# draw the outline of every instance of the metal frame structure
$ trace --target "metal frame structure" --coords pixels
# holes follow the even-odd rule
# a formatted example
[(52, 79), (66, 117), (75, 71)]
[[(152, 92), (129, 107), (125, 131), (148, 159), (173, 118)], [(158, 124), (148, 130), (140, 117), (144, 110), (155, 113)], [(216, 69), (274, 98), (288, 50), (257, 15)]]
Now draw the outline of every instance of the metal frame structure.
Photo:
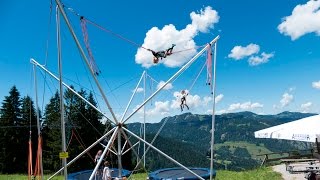
[[(90, 64), (70, 23), (67, 17), (60, 0), (55, 0), (58, 8), (67, 25), (81, 55), (90, 71), (91, 74), (112, 116), (112, 119), (108, 118), (115, 126), (115, 127), (105, 134), (99, 139), (73, 159), (67, 163), (64, 163), (63, 167), (55, 173), (48, 179), (50, 179), (62, 171), (67, 172), (67, 167), (77, 160), (79, 158), (97, 144), (104, 139), (109, 135), (112, 134), (110, 139), (104, 149), (102, 156), (96, 165), (90, 177), (90, 180), (94, 178), (96, 172), (108, 150), (109, 150), (114, 141), (117, 139), (117, 145), (116, 154), (118, 158), (118, 166), (119, 172), (118, 176), (122, 178), (121, 170), (122, 168), (121, 157), (125, 152), (122, 151), (124, 150), (121, 146), (121, 134), (125, 137), (127, 143), (131, 144), (125, 132), (136, 138), (138, 140), (144, 143), (144, 148), (143, 161), (145, 166), (145, 148), (146, 144), (148, 147), (153, 149), (174, 163), (194, 175), (199, 179), (203, 179), (203, 178), (175, 160), (145, 140), (145, 129), (144, 132), (144, 137), (142, 138), (138, 136), (123, 126), (125, 123), (143, 107), (145, 113), (145, 105), (161, 91), (168, 84), (174, 80), (187, 69), (190, 67), (193, 62), (204, 53), (209, 46), (215, 44), (214, 51), (214, 75), (212, 80), (213, 86), (213, 106), (212, 119), (211, 162), (210, 169), (213, 173), (213, 154), (214, 134), (215, 108), (215, 95), (216, 61), (216, 44), (219, 38), (219, 36), (216, 37), (201, 50), (191, 59), (183, 66), (153, 93), (147, 98), (144, 92), (144, 101), (130, 114), (125, 118), (125, 116), (139, 85), (143, 79), (145, 83), (145, 72), (143, 72), (138, 84), (135, 89), (123, 114), (120, 120), (117, 119), (109, 103), (107, 98), (102, 89), (92, 68), (90, 68)], [(99, 112), (99, 110), (77, 93), (69, 86), (62, 81), (62, 69), (60, 72), (60, 78), (58, 78), (32, 58), (31, 61), (32, 64), (39, 67), (48, 73), (60, 82), (60, 91), (62, 91), (62, 85), (66, 87)], [(134, 149), (132, 148), (133, 152), (139, 157)], [(212, 179), (212, 174), (209, 178)], [(145, 122), (145, 115), (144, 117), (144, 124)], [(102, 113), (104, 116), (106, 115)]]

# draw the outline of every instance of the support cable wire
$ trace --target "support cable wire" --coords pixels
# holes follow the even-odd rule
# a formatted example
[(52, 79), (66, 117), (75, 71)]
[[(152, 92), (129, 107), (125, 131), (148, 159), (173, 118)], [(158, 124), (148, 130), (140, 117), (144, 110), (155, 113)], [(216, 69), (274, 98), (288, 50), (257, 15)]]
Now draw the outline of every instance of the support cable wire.
[[(167, 117), (166, 117), (163, 123), (156, 134), (155, 135), (151, 142), (150, 141), (151, 146), (157, 138), (158, 136), (159, 135), (166, 124), (169, 118)], [(137, 163), (134, 169), (130, 174), (129, 179), (130, 177), (136, 170), (139, 166), (139, 165), (141, 162), (143, 158), (144, 157), (145, 157), (150, 148), (150, 146), (148, 146), (148, 147), (141, 158)], [(140, 140), (139, 141), (140, 143)]]
[[(72, 141), (73, 136), (74, 136), (80, 145), (83, 149), (84, 151), (86, 148), (86, 147), (81, 138), (79, 135), (77, 137), (76, 133), (75, 134), (73, 129), (72, 128), (71, 136), (69, 142), (67, 146), (67, 150), (68, 149)], [(94, 162), (94, 159), (89, 152), (86, 152), (92, 161)], [(78, 139), (80, 138), (80, 140)], [(79, 136), (79, 138), (78, 137)]]
[[(98, 24), (82, 15), (81, 15), (74, 10), (73, 8), (67, 7), (67, 11), (68, 10), (75, 15), (80, 17), (82, 19), (91, 24), (104, 31), (116, 37), (133, 45), (138, 47), (139, 48), (146, 49), (144, 50), (150, 51), (150, 49), (143, 46), (142, 45), (135, 42), (117, 33)], [(178, 53), (195, 49), (201, 48), (206, 46), (206, 43), (205, 45), (199, 46), (193, 47), (195, 48), (190, 48), (177, 51), (176, 51), (171, 54)], [(65, 4), (64, 7), (66, 7)]]
[[(94, 89), (92, 83), (92, 82), (88, 74), (89, 74), (88, 71), (88, 70), (85, 65), (84, 61), (81, 61), (84, 69), (86, 73), (85, 73), (89, 82), (89, 83), (91, 87), (91, 89), (87, 88), (83, 86), (79, 83), (78, 82), (78, 86), (82, 87), (88, 90), (92, 90), (92, 92), (94, 95), (96, 99), (97, 105), (100, 111), (101, 111), (101, 107), (97, 97), (97, 95), (101, 97), (103, 96), (98, 94), (97, 94)], [(80, 59), (82, 59), (82, 56), (79, 54)]]
[[(120, 109), (122, 108), (117, 97), (116, 96), (113, 92), (114, 91), (110, 91), (110, 92), (114, 98)], [(109, 84), (103, 74), (101, 74), (102, 77), (105, 82), (110, 90), (111, 90), (111, 86)]]
[[(73, 89), (69, 86), (66, 83), (62, 82), (64, 86), (74, 93), (75, 94), (89, 105), (97, 111), (99, 112), (110, 121), (114, 124), (114, 122), (110, 120), (111, 119), (107, 117), (106, 114), (102, 113), (97, 107), (93, 105), (89, 102), (83, 97)], [(33, 63), (45, 71), (49, 74), (52, 76), (50, 77), (52, 77), (58, 81), (61, 80), (52, 73), (42, 66), (36, 61), (33, 59), (31, 59), (32, 63)]]
[(52, 0), (50, 0), (50, 6), (49, 19), (47, 31), (47, 35), (46, 46), (45, 57), (45, 61), (43, 65), (44, 66), (48, 65), (47, 64), (48, 54), (49, 44), (51, 32), (50, 29), (51, 29), (52, 13), (52, 4), (53, 6)]
[(189, 90), (190, 93), (191, 90), (194, 86), (199, 77), (207, 63), (208, 62), (205, 62), (201, 69), (193, 81), (191, 85), (188, 90)]
[[(68, 162), (67, 166), (71, 165), (73, 163), (82, 156), (88, 151), (91, 149), (101, 141), (109, 135), (116, 130), (118, 130), (118, 127), (115, 127), (113, 128), (108, 132), (105, 134), (92, 144), (85, 150), (78, 155), (74, 158)], [(64, 167), (61, 168), (51, 176), (47, 179), (51, 179), (58, 174), (63, 171)]]

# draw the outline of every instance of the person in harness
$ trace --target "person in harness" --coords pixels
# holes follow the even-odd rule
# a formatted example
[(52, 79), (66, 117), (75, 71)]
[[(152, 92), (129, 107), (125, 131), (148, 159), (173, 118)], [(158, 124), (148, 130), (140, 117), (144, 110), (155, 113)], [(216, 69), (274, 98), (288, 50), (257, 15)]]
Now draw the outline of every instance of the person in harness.
[(189, 108), (186, 102), (186, 96), (189, 94), (184, 90), (182, 90), (181, 93), (181, 102), (180, 107), (182, 112), (184, 108), (185, 105), (189, 111)]
[(171, 47), (164, 51), (160, 51), (156, 52), (150, 49), (146, 49), (149, 51), (151, 51), (154, 57), (153, 58), (153, 63), (156, 64), (159, 62), (159, 58), (161, 59), (165, 58), (170, 55), (172, 54), (173, 49), (175, 45), (176, 44), (174, 44), (173, 43)]

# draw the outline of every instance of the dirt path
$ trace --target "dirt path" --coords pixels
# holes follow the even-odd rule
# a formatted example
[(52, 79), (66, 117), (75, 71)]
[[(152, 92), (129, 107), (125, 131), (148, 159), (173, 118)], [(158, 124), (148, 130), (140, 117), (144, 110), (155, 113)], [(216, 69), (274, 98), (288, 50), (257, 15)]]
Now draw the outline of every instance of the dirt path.
[(305, 179), (305, 175), (304, 173), (298, 174), (290, 174), (287, 170), (286, 172), (286, 168), (284, 164), (280, 164), (282, 165), (277, 165), (272, 167), (275, 172), (278, 172), (282, 174), (282, 178), (285, 180), (307, 180)]

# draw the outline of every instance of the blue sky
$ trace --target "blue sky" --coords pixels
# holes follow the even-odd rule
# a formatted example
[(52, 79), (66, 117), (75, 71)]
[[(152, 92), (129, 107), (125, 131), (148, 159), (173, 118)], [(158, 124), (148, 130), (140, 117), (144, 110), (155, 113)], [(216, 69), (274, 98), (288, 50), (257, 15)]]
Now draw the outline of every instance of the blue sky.
[[(274, 114), (284, 111), (294, 111), (319, 113), (320, 81), (319, 73), (320, 57), (320, 2), (299, 0), (265, 1), (244, 0), (210, 1), (199, 0), (195, 1), (113, 1), (65, 0), (66, 11), (78, 37), (84, 47), (79, 17), (73, 14), (67, 7), (100, 25), (136, 43), (155, 50), (167, 49), (173, 43), (178, 45), (173, 49), (177, 51), (204, 45), (220, 34), (217, 49), (216, 113), (245, 111), (246, 110), (261, 114)], [(2, 18), (0, 52), (1, 83), (0, 100), (7, 95), (10, 88), (15, 84), (23, 96), (28, 94), (33, 96), (32, 69), (30, 58), (36, 59), (39, 63), (44, 64), (46, 51), (48, 54), (46, 67), (56, 74), (57, 68), (55, 15), (56, 13), (54, 0), (50, 19), (50, 1), (21, 1), (14, 0), (1, 2), (0, 14)], [(194, 49), (172, 55), (156, 65), (152, 64), (152, 57), (151, 53), (100, 29), (88, 23), (87, 26), (90, 46), (97, 65), (102, 72), (98, 78), (117, 116), (121, 116), (144, 69), (156, 82), (147, 77), (145, 92), (148, 97), (157, 87), (157, 82), (165, 81), (169, 78), (200, 49)], [(194, 64), (165, 90), (155, 97), (146, 107), (147, 115), (152, 122), (157, 121), (164, 116), (180, 114), (178, 92), (184, 89), (189, 89), (194, 81), (195, 83), (187, 98), (191, 113), (209, 113), (212, 108), (212, 101), (209, 88), (205, 85), (206, 71), (202, 72), (196, 82), (194, 80), (206, 59), (202, 55)], [(108, 113), (96, 87), (83, 62), (63, 20), (61, 21), (63, 72), (65, 82), (74, 86), (78, 90), (82, 87), (94, 91), (102, 111)], [(45, 87), (44, 80), (38, 67), (40, 105), (42, 108), (42, 96), (47, 102), (59, 84), (47, 77)], [(139, 91), (133, 100), (128, 112), (129, 114), (143, 101), (143, 85), (139, 85)], [(137, 113), (132, 121), (140, 121), (142, 113)], [(48, 39), (49, 47), (45, 47)], [(48, 25), (51, 18), (51, 26)]]

